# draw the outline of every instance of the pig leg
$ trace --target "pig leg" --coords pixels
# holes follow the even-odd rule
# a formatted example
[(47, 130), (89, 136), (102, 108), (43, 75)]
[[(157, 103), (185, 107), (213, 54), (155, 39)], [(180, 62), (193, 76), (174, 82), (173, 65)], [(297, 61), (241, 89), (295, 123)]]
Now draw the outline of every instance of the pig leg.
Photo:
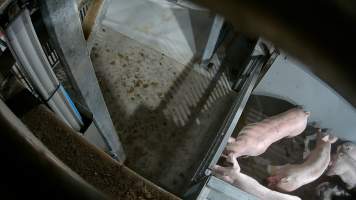
[(232, 184), (237, 175), (240, 171), (240, 167), (235, 158), (231, 156), (226, 156), (228, 157), (225, 157), (228, 162), (232, 164), (232, 166), (230, 167), (223, 167), (219, 165), (215, 165), (213, 169), (213, 173), (215, 176)]
[(231, 175), (229, 169), (218, 165), (216, 165), (215, 167), (214, 165), (213, 171), (213, 175), (220, 179), (221, 179), (231, 184), (233, 183), (233, 178), (232, 180)]
[(274, 191), (271, 190), (258, 183), (256, 180), (242, 173), (240, 173), (240, 168), (237, 163), (236, 159), (231, 161), (233, 161), (233, 166), (229, 167), (215, 166), (213, 172), (216, 175), (218, 175), (218, 177), (222, 177), (223, 180), (226, 180), (242, 190), (255, 196), (260, 199), (267, 200), (300, 200), (300, 197), (285, 194)]
[(286, 194), (274, 191), (267, 188), (259, 183), (254, 179), (242, 173), (240, 173), (234, 181), (234, 184), (242, 190), (255, 196), (259, 198), (259, 199), (268, 200), (300, 200), (300, 198), (299, 197)]
[(226, 154), (230, 156), (234, 156), (235, 158), (243, 156), (247, 154), (248, 154), (248, 148), (251, 148), (247, 141), (240, 138), (233, 141), (234, 142), (229, 142), (226, 146), (225, 151), (226, 149)]
[(284, 170), (280, 170), (286, 168), (291, 165), (289, 164), (285, 164), (287, 165), (282, 165), (278, 166), (270, 165), (267, 166), (267, 172), (272, 176), (267, 177), (268, 187), (272, 187), (278, 184), (286, 175), (287, 174), (281, 173)]
[(317, 134), (314, 134), (306, 136), (305, 140), (304, 141), (304, 146), (303, 159), (305, 159), (310, 153), (309, 145), (310, 141), (318, 139), (317, 138)]

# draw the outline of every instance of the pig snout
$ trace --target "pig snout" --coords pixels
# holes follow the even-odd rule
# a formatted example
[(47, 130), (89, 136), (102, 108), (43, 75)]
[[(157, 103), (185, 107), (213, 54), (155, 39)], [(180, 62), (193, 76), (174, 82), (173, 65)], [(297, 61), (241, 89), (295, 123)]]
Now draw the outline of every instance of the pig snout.
[(345, 143), (339, 146), (338, 147), (336, 152), (332, 157), (332, 161), (327, 172), (328, 177), (329, 176), (338, 175), (345, 183), (348, 189), (352, 189), (352, 188), (356, 187), (356, 160), (352, 157), (356, 156), (354, 154), (350, 153), (354, 144), (352, 143)]
[(345, 142), (337, 147), (337, 151), (331, 156), (331, 160), (329, 166), (329, 168), (327, 174), (329, 176), (342, 174), (346, 172), (348, 167), (351, 166), (355, 166), (356, 169), (356, 159), (355, 161), (356, 155), (356, 145), (353, 143), (349, 142)]

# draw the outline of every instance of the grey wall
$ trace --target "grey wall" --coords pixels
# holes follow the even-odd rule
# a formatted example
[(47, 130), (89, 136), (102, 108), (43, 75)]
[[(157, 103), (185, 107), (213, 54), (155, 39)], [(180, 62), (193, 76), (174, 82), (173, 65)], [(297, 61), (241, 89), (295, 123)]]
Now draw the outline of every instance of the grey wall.
[(318, 122), (322, 128), (329, 128), (330, 132), (342, 139), (349, 140), (356, 142), (356, 109), (325, 83), (313, 74), (302, 64), (281, 53), (267, 73), (263, 78), (254, 91), (254, 94), (270, 96), (280, 98), (288, 101), (294, 104), (303, 106), (307, 110), (311, 112), (311, 114), (309, 122)]

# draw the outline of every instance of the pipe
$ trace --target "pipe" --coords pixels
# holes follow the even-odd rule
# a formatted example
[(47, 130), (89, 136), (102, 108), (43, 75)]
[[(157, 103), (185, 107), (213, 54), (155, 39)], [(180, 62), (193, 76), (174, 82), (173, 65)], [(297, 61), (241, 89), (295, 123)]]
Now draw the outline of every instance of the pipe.
[(82, 119), (78, 111), (69, 96), (59, 82), (51, 67), (51, 66), (45, 56), (32, 24), (28, 10), (23, 10), (8, 26), (6, 29), (6, 35), (9, 46), (21, 70), (40, 95), (44, 101), (46, 101), (50, 108), (64, 121), (74, 129), (79, 131), (83, 125)]

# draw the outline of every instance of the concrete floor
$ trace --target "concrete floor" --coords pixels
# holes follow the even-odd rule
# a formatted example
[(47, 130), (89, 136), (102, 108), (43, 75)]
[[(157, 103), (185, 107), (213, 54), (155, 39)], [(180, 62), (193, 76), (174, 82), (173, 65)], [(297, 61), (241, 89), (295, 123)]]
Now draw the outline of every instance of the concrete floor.
[(164, 53), (170, 57), (183, 64), (189, 63), (192, 58), (203, 54), (214, 19), (214, 14), (204, 9), (192, 9), (185, 6), (177, 5), (174, 1), (160, 0), (117, 0), (109, 2), (108, 9), (103, 19), (102, 24), (112, 28), (116, 31), (152, 48), (160, 52)]
[(215, 65), (207, 70), (193, 64), (183, 65), (169, 57), (121, 34), (103, 25), (97, 34), (95, 43), (91, 55), (93, 63), (106, 103), (127, 155), (127, 160), (125, 164), (135, 171), (162, 187), (176, 194), (180, 195), (188, 185), (191, 177), (205, 152), (225, 117), (236, 94), (230, 90), (224, 70), (218, 67), (218, 62), (215, 58)]

